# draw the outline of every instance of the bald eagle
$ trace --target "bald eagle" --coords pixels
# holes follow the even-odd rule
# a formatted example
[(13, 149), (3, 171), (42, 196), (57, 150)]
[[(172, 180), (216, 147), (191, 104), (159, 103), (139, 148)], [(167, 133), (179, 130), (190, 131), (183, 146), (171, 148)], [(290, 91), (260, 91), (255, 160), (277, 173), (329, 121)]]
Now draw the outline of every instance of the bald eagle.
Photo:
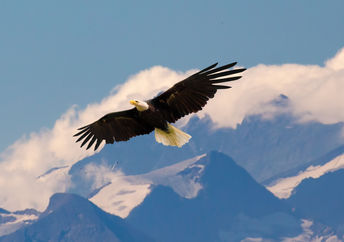
[(88, 141), (87, 150), (96, 142), (94, 149), (95, 151), (104, 139), (107, 144), (112, 144), (116, 141), (126, 141), (135, 136), (147, 134), (155, 130), (155, 137), (156, 141), (165, 145), (182, 147), (192, 137), (170, 124), (175, 122), (186, 115), (200, 111), (206, 104), (209, 99), (213, 98), (218, 89), (226, 89), (231, 87), (217, 84), (237, 80), (242, 76), (231, 76), (244, 71), (247, 69), (241, 68), (228, 70), (236, 65), (236, 62), (216, 68), (216, 63), (198, 72), (179, 82), (164, 92), (152, 99), (146, 101), (134, 100), (130, 100), (130, 104), (136, 106), (131, 109), (123, 111), (109, 113), (98, 120), (90, 124), (78, 129), (80, 131), (73, 136), (79, 136), (76, 142), (83, 141), (80, 146), (83, 147)]

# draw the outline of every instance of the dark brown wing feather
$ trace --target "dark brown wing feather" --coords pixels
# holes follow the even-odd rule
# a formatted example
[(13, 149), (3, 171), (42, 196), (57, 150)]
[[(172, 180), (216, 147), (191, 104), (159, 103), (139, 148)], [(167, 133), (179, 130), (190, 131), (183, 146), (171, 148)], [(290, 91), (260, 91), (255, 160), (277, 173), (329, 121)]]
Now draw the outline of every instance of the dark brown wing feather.
[(126, 141), (135, 136), (140, 135), (147, 134), (153, 131), (154, 127), (147, 125), (144, 121), (139, 118), (137, 109), (135, 108), (119, 112), (109, 113), (93, 123), (77, 129), (81, 131), (73, 136), (79, 136), (76, 142), (83, 141), (81, 147), (85, 145), (88, 141), (87, 150), (96, 142), (94, 149), (95, 151), (104, 139), (106, 143), (114, 143), (114, 141)]
[(172, 123), (184, 116), (201, 110), (206, 104), (209, 99), (213, 98), (218, 89), (226, 89), (231, 87), (217, 84), (225, 82), (238, 80), (242, 76), (232, 76), (235, 74), (240, 73), (246, 70), (244, 68), (228, 70), (237, 64), (234, 62), (215, 69), (217, 63), (210, 66), (177, 83), (172, 87), (163, 93), (149, 101), (153, 106), (159, 110), (167, 121)]

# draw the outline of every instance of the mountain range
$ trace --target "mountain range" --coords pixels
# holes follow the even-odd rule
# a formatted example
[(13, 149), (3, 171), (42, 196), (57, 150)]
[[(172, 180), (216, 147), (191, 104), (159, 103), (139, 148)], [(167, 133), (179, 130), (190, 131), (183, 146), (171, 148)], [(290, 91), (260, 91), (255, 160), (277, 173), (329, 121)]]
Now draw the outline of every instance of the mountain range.
[[(277, 198), (263, 186), (255, 181), (250, 175), (231, 158), (221, 152), (210, 152), (210, 153), (144, 174), (134, 176), (128, 176), (128, 181), (145, 182), (150, 184), (149, 192), (144, 194), (142, 202), (131, 210), (129, 214), (124, 219), (108, 213), (91, 202), (96, 197), (112, 190), (102, 190), (107, 187), (112, 188), (110, 184), (99, 190), (88, 200), (78, 195), (66, 193), (52, 195), (48, 208), (33, 221), (11, 234), (1, 237), (0, 241), (131, 241), (256, 241), (299, 241), (321, 239), (325, 241), (329, 239), (338, 239), (330, 223), (316, 222), (317, 217), (308, 216), (293, 204), (293, 200), (282, 200)], [(122, 206), (131, 201), (122, 200)], [(110, 199), (108, 203), (116, 203)], [(126, 192), (133, 193), (134, 189)]]
[(8, 211), (0, 208), (0, 241), (105, 241), (320, 241), (340, 241), (344, 239), (343, 202), (343, 194), (339, 188), (343, 180), (344, 156), (344, 141), (341, 135), (343, 123), (328, 125), (313, 122), (301, 123), (286, 113), (269, 119), (259, 116), (249, 116), (236, 129), (228, 128), (213, 129), (214, 123), (207, 117), (201, 119), (194, 117), (182, 128), (193, 136), (190, 142), (181, 149), (163, 146), (154, 142), (152, 135), (138, 137), (128, 142), (105, 146), (101, 152), (80, 161), (71, 166), (53, 167), (36, 179), (53, 179), (60, 174), (69, 174), (72, 184), (66, 192), (53, 195), (45, 211), (26, 210), (22, 211)]
[(115, 166), (126, 174), (130, 175), (146, 173), (152, 170), (170, 165), (182, 160), (216, 150), (231, 156), (238, 164), (244, 168), (259, 182), (263, 182), (284, 172), (301, 166), (318, 158), (344, 144), (344, 139), (342, 135), (343, 123), (331, 124), (322, 124), (314, 122), (302, 123), (290, 115), (282, 114), (268, 119), (258, 115), (248, 116), (235, 129), (227, 128), (213, 129), (217, 125), (207, 116), (201, 119), (195, 116), (181, 129), (192, 135), (191, 141), (181, 148), (163, 146), (155, 142), (153, 134), (144, 136), (140, 136), (128, 142), (122, 142), (104, 147), (102, 151), (95, 155), (84, 159), (74, 164), (70, 172), (73, 176), (74, 183), (78, 183), (79, 179), (83, 177), (77, 173), (83, 173), (83, 167), (90, 163), (106, 165), (110, 167)]
[(47, 208), (33, 224), (23, 227), (12, 234), (1, 237), (0, 241), (9, 241), (13, 242), (30, 241), (111, 241), (117, 242), (118, 241), (135, 242), (154, 241), (153, 239), (129, 225), (122, 219), (116, 216), (106, 213), (86, 199), (74, 194), (55, 194), (51, 197), (50, 202)]

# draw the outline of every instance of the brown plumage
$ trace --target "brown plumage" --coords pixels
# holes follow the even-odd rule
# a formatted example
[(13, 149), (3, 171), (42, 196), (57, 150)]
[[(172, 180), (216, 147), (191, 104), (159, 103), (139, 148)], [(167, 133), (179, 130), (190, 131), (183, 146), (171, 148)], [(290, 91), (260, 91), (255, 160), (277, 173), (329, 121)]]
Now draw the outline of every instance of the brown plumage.
[(220, 85), (221, 83), (238, 80), (242, 76), (232, 76), (235, 74), (243, 72), (244, 68), (228, 70), (237, 64), (235, 62), (215, 69), (216, 63), (200, 71), (177, 83), (166, 91), (156, 97), (145, 102), (135, 101), (130, 101), (136, 108), (118, 112), (109, 113), (93, 123), (78, 129), (81, 130), (73, 136), (80, 136), (76, 142), (83, 141), (81, 147), (88, 143), (87, 150), (96, 142), (94, 149), (95, 151), (104, 139), (107, 144), (116, 141), (126, 141), (135, 136), (150, 133), (156, 128), (169, 133), (168, 123), (173, 123), (186, 115), (200, 111), (206, 104), (209, 99), (213, 98), (218, 89), (226, 89), (231, 87), (229, 86)]

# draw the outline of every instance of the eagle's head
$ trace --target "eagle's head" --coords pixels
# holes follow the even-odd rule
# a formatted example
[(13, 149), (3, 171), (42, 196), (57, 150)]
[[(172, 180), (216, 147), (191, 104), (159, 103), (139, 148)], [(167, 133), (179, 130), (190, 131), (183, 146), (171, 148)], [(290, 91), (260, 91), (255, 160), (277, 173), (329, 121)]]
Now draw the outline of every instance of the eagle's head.
[(144, 111), (148, 109), (149, 107), (149, 106), (146, 102), (137, 100), (130, 100), (130, 104), (134, 105), (138, 111)]

